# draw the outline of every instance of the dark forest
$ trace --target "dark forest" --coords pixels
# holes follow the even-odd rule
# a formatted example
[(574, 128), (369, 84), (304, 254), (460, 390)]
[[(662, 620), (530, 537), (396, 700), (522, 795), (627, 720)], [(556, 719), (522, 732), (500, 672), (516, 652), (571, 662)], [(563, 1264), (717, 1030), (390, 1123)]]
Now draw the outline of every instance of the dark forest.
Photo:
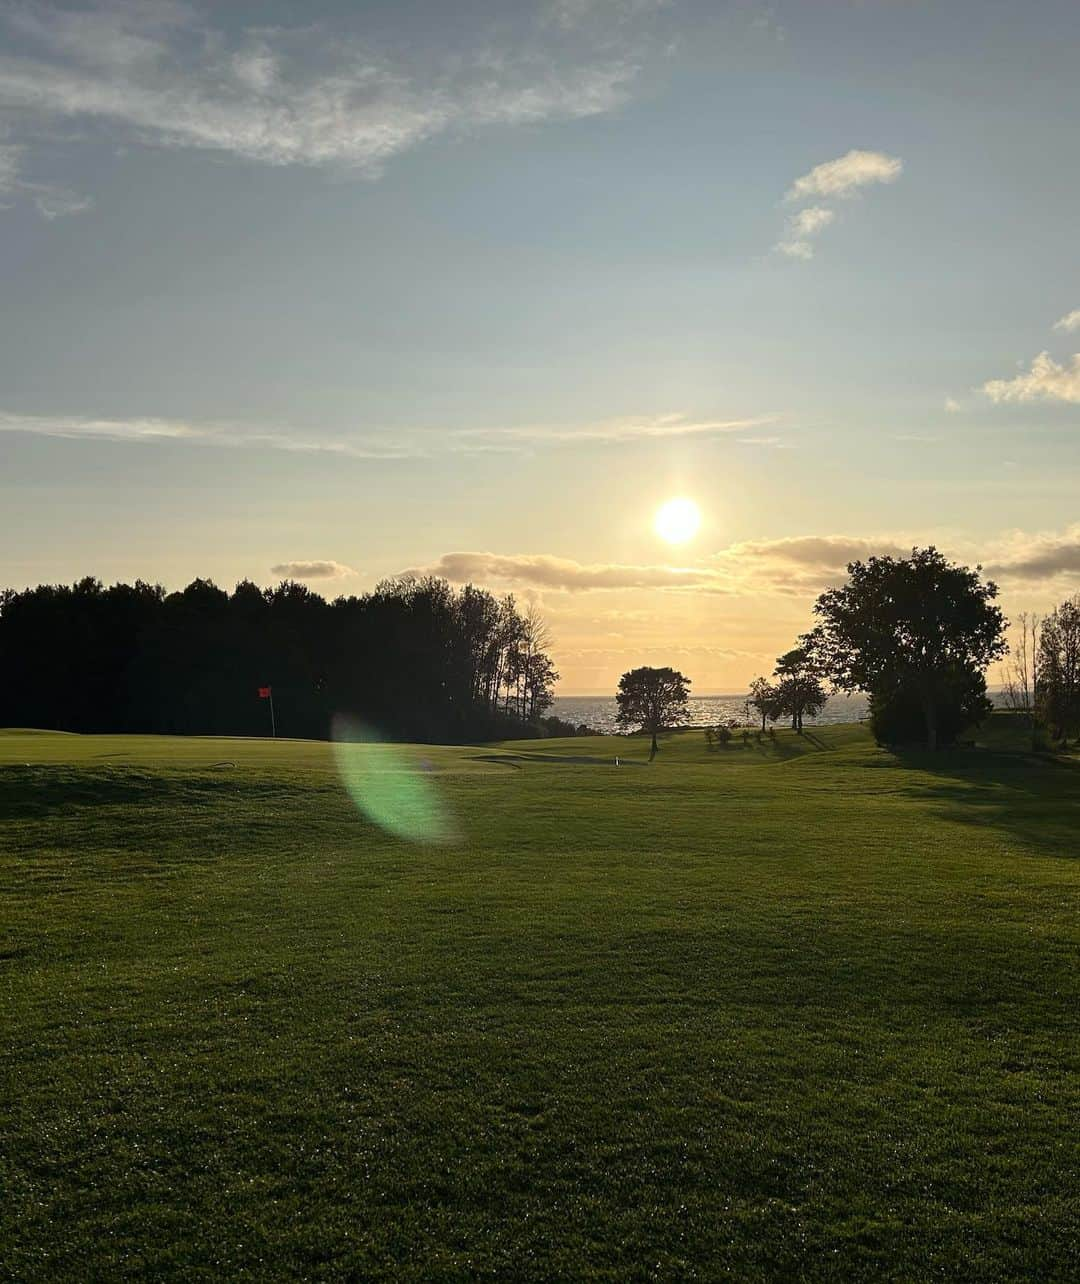
[(539, 616), (471, 585), (457, 590), (437, 578), (387, 580), (369, 594), (327, 600), (300, 583), (287, 581), (268, 591), (242, 581), (231, 594), (201, 578), (176, 593), (142, 581), (108, 587), (90, 577), (70, 586), (46, 586), (0, 593), (0, 726), (25, 726), (88, 733), (267, 735), (270, 729), (268, 703), (259, 698), (259, 687), (272, 687), (279, 736), (327, 738), (335, 714), (350, 714), (387, 738), (450, 743), (539, 733), (557, 676), (546, 650), (550, 639)]

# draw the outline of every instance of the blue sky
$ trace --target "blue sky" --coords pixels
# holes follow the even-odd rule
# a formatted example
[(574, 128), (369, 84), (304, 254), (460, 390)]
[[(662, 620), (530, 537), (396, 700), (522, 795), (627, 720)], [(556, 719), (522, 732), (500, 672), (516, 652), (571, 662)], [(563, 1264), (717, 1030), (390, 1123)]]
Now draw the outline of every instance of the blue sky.
[[(329, 594), (360, 591), (386, 575), (429, 568), (537, 600), (552, 623), (565, 690), (607, 690), (630, 663), (677, 660), (701, 690), (736, 688), (806, 626), (813, 597), (853, 555), (929, 541), (993, 569), (1010, 610), (1043, 607), (1080, 588), (1080, 281), (1074, 245), (1080, 178), (1076, 79), (1080, 10), (1075, 4), (719, 3), (581, 0), (536, 4), (192, 5), (173, 3), (62, 6), (0, 3), (0, 583), (145, 577), (176, 587), (197, 574), (272, 583), (289, 567)], [(671, 494), (691, 495), (704, 514), (699, 537), (676, 550), (657, 541), (651, 514)]]

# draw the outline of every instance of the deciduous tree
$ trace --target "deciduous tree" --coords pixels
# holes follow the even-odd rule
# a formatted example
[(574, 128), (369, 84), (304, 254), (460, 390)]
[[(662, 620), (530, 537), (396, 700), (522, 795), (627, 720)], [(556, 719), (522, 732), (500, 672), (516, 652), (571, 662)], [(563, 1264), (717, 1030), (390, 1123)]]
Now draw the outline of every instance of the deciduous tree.
[(797, 647), (779, 657), (773, 674), (781, 680), (773, 690), (773, 698), (770, 706), (771, 716), (790, 716), (793, 730), (801, 734), (804, 715), (815, 716), (824, 706), (828, 697), (820, 678), (815, 659), (806, 647)]
[(910, 558), (874, 557), (848, 565), (848, 584), (821, 594), (814, 609), (820, 622), (805, 641), (826, 674), (840, 690), (862, 690), (870, 695), (872, 717), (877, 722), (886, 709), (913, 706), (922, 722), (927, 748), (936, 749), (940, 738), (955, 736), (957, 717), (943, 718), (943, 713), (962, 711), (966, 717), (989, 705), (975, 688), (985, 691), (984, 669), (1005, 653), (1004, 618), (995, 603), (997, 586), (981, 579), (981, 569), (952, 564), (935, 548), (913, 549)]
[(775, 709), (777, 692), (775, 687), (766, 678), (758, 676), (750, 683), (748, 704), (755, 709), (761, 720), (761, 731), (765, 732), (767, 720), (775, 717)]
[(684, 675), (670, 667), (656, 668), (645, 666), (626, 672), (621, 676), (616, 697), (618, 707), (617, 718), (618, 725), (625, 728), (639, 728), (651, 735), (650, 762), (659, 749), (657, 737), (659, 732), (686, 720), (688, 716), (688, 699), (690, 682)]

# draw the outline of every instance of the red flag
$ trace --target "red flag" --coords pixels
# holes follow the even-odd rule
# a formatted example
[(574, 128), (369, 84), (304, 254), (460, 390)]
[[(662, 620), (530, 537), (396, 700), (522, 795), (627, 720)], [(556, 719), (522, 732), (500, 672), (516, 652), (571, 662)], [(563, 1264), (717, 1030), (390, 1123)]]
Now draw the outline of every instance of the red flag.
[(267, 699), (271, 697), (271, 687), (267, 686), (258, 688), (258, 697), (262, 699)]

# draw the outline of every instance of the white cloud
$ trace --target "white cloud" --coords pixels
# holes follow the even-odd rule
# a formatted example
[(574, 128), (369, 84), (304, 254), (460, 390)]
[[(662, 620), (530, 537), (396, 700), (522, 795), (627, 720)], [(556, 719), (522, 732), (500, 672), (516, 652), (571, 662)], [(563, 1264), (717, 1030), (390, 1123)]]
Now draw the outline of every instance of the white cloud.
[(951, 396), (947, 396), (944, 401), (944, 410), (948, 413), (958, 413), (962, 408), (960, 402)]
[(990, 380), (983, 385), (983, 391), (995, 402), (1023, 402), (1039, 400), (1048, 400), (1080, 404), (1080, 354), (1074, 354), (1070, 364), (1060, 365), (1044, 350), (1033, 359), (1030, 370), (1011, 379)]
[(439, 134), (490, 125), (514, 125), (579, 118), (612, 111), (624, 102), (639, 68), (634, 52), (607, 39), (555, 47), (534, 36), (504, 50), (464, 53), (431, 67), (380, 54), (355, 36), (318, 25), (245, 32), (235, 39), (207, 26), (193, 8), (175, 3), (128, 3), (76, 13), (38, 6), (8, 10), (2, 15), (30, 52), (0, 56), (0, 109), (25, 126), (60, 120), (103, 125), (147, 146), (216, 150), (273, 165), (337, 165), (376, 175), (384, 161)]
[(270, 569), (273, 574), (294, 580), (335, 579), (357, 574), (353, 568), (333, 560), (294, 560), (275, 564)]
[(796, 180), (785, 196), (788, 201), (797, 201), (815, 197), (848, 197), (864, 186), (875, 183), (891, 183), (900, 176), (904, 164), (899, 158), (873, 151), (851, 150), (842, 157), (820, 164)]
[(1074, 309), (1055, 322), (1052, 328), (1056, 331), (1069, 332), (1080, 330), (1080, 309)]
[(810, 238), (814, 237), (835, 220), (835, 212), (829, 208), (811, 205), (789, 218), (785, 235), (775, 248), (790, 257), (809, 259), (813, 256), (814, 248)]

